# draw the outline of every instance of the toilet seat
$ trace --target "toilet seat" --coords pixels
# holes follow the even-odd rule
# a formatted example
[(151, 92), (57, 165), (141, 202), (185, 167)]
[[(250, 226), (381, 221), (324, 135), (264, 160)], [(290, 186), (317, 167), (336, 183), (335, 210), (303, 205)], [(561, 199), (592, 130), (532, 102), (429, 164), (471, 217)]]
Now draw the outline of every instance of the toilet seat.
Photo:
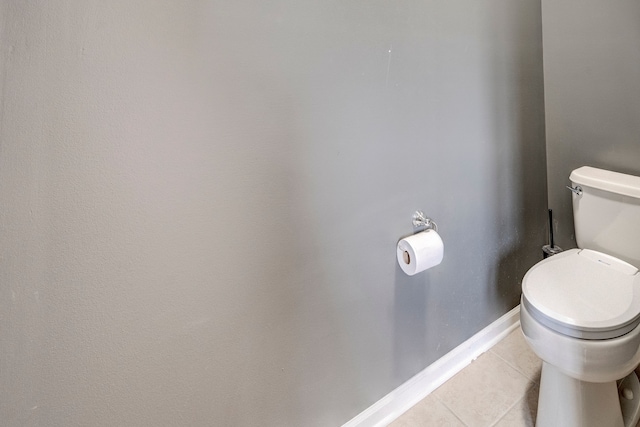
[(549, 258), (532, 267), (524, 277), (522, 287), (524, 304), (532, 317), (545, 326), (559, 333), (572, 337), (584, 339), (601, 340), (619, 337), (634, 329), (640, 322), (640, 274), (637, 268), (617, 258), (598, 252), (586, 249), (572, 249)]

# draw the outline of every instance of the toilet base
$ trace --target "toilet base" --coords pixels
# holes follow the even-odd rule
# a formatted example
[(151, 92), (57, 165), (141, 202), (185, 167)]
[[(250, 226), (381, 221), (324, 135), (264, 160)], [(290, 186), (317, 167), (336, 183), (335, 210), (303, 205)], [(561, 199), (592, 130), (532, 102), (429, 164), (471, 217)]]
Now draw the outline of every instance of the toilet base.
[[(620, 397), (620, 404), (625, 427), (635, 427), (640, 419), (640, 382), (635, 372), (631, 372), (628, 376), (618, 382), (618, 389)], [(629, 394), (624, 390), (626, 389), (632, 393)]]
[[(635, 427), (640, 413), (640, 387), (637, 376), (633, 372), (620, 383), (620, 390), (627, 388), (633, 393), (633, 397), (629, 399), (619, 395), (618, 382), (614, 381), (601, 383), (596, 383), (581, 381), (566, 375), (550, 364), (543, 362), (536, 423), (536, 427), (555, 427), (559, 426), (574, 427)], [(627, 391), (627, 397), (631, 396)]]

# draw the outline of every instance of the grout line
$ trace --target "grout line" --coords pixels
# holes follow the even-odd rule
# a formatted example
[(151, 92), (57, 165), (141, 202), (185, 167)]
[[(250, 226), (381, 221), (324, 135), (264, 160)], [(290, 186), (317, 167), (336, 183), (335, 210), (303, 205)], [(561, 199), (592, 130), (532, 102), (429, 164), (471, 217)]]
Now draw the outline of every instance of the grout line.
[[(529, 399), (529, 395), (530, 389), (527, 389), (523, 397), (516, 402), (497, 420), (489, 427), (494, 427), (501, 421), (518, 405), (524, 402), (523, 411), (525, 407), (530, 409), (527, 400)], [(534, 414), (528, 413), (525, 422), (526, 423), (524, 427), (529, 426), (528, 421), (532, 421), (534, 427), (536, 424), (536, 416), (537, 408)], [(635, 427), (640, 427), (640, 424)]]
[(522, 398), (518, 400), (511, 406), (501, 415), (488, 427), (493, 427), (497, 424), (504, 418), (505, 418), (508, 413), (518, 405), (521, 401), (527, 397), (526, 391), (525, 394)]
[(438, 397), (434, 392), (434, 396), (452, 415), (453, 413), (454, 417), (458, 419), (465, 427), (469, 427), (468, 424), (463, 421), (451, 408), (447, 405), (445, 401)]
[(533, 383), (539, 387), (538, 381), (534, 380), (527, 375), (518, 368), (514, 366), (498, 354), (490, 350), (492, 353), (494, 355), (508, 366), (515, 370), (518, 373), (525, 379), (528, 381), (528, 385), (520, 399), (519, 399), (513, 404), (501, 415), (489, 426), (492, 427), (499, 423), (504, 417), (520, 403), (524, 400), (528, 398), (529, 388), (529, 384)]
[[(498, 422), (504, 418), (510, 411), (524, 399), (527, 398), (529, 387), (527, 387), (521, 397), (517, 400), (504, 411), (495, 418), (494, 421), (490, 421), (487, 427), (495, 426)], [(521, 376), (525, 380), (529, 383), (533, 382), (530, 378), (519, 370), (515, 368), (508, 363), (501, 357), (493, 352), (489, 351), (487, 353), (491, 352), (493, 356), (496, 356), (498, 361), (513, 369), (516, 374)], [(451, 409), (447, 402), (438, 395), (438, 393), (433, 393), (434, 397), (438, 400), (466, 426), (468, 426), (456, 413), (453, 409)], [(472, 365), (470, 365), (458, 373), (460, 374), (464, 372)], [(484, 354), (477, 359), (479, 360)], [(472, 362), (477, 364), (477, 361)]]
[(523, 376), (528, 380), (538, 385), (539, 385), (539, 380), (539, 376), (537, 376), (538, 379), (534, 378), (532, 378), (516, 366), (513, 365), (505, 359), (498, 354), (494, 352), (491, 352), (500, 359), (506, 364), (515, 370)]
[[(504, 362), (509, 366), (514, 369), (521, 374), (526, 378), (538, 385), (539, 385), (539, 381), (540, 377), (539, 375), (535, 376), (535, 378), (530, 377), (527, 373), (523, 372), (518, 366), (515, 366), (508, 361), (495, 351), (494, 350), (497, 345), (488, 350), (490, 352), (496, 356)], [(515, 331), (511, 333), (515, 333)]]

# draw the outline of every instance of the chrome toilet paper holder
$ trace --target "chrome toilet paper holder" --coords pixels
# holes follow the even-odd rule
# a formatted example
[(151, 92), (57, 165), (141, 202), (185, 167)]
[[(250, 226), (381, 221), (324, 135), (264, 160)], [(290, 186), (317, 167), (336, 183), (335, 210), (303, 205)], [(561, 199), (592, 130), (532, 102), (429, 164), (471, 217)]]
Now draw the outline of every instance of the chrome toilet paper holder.
[(425, 227), (425, 230), (431, 229), (437, 232), (438, 228), (437, 224), (431, 219), (425, 216), (425, 215), (421, 210), (417, 210), (413, 215), (412, 219), (412, 223), (415, 229)]

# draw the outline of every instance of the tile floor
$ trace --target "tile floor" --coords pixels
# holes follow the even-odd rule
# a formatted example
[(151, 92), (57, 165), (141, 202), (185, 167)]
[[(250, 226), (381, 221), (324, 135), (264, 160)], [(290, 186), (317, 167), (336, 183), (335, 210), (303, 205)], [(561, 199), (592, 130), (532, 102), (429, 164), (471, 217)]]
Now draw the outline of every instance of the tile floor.
[(437, 426), (500, 427), (534, 426), (537, 406), (537, 397), (541, 365), (540, 359), (530, 350), (518, 328), (497, 344), (391, 424), (391, 427)]
[[(530, 350), (519, 327), (504, 339), (392, 423), (389, 427), (415, 427), (419, 426), (454, 427), (515, 427), (534, 426), (537, 407), (538, 390), (541, 366), (541, 360)], [(640, 376), (640, 367), (635, 371)], [(640, 427), (640, 423), (635, 426)]]

